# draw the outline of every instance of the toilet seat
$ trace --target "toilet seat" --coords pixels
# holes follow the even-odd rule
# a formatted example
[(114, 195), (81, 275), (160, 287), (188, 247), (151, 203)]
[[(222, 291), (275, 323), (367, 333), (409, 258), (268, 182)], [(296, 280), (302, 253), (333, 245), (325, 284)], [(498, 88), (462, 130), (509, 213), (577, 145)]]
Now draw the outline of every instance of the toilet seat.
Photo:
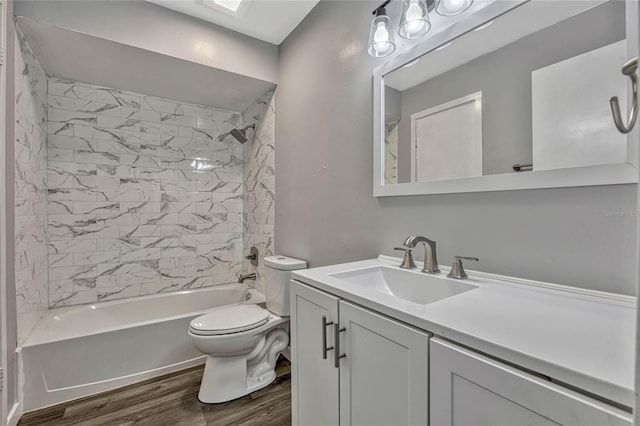
[(228, 306), (211, 312), (191, 320), (189, 328), (190, 332), (196, 335), (209, 336), (232, 334), (254, 329), (263, 325), (269, 321), (270, 315), (269, 311), (265, 310), (254, 304), (247, 305), (238, 305)]

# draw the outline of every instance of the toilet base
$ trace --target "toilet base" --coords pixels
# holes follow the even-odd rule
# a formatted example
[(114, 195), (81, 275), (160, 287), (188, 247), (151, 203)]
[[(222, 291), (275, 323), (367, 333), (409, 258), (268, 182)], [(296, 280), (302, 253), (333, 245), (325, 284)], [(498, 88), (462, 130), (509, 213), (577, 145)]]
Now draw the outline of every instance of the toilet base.
[(198, 395), (199, 402), (212, 404), (227, 402), (247, 395), (263, 388), (272, 383), (276, 377), (275, 371), (271, 371), (257, 377), (247, 379), (246, 359), (208, 357), (206, 363), (200, 388)]
[(266, 338), (249, 356), (229, 357), (207, 357), (205, 368), (198, 396), (199, 400), (204, 403), (221, 403), (242, 397), (265, 387), (272, 383), (276, 379), (275, 367), (276, 361), (279, 355), (286, 347), (288, 343), (288, 333), (281, 329), (274, 329), (269, 332)]

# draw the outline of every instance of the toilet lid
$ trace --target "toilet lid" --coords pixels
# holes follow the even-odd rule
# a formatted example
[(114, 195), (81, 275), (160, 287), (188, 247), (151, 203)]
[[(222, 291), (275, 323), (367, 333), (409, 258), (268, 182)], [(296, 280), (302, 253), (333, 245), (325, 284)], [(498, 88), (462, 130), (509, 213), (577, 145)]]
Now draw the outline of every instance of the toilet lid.
[(268, 321), (270, 312), (254, 304), (248, 305), (237, 305), (221, 308), (196, 318), (190, 322), (190, 329), (194, 334), (203, 335), (216, 335), (236, 333), (253, 329), (265, 324)]

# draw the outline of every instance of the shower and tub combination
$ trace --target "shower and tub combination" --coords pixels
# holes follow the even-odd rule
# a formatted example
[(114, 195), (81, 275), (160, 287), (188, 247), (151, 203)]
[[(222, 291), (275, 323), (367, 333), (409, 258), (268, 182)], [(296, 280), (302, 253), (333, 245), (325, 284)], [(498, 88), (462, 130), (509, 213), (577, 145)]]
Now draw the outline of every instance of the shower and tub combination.
[(262, 388), (274, 381), (276, 359), (288, 346), (289, 288), (290, 272), (307, 266), (305, 261), (282, 256), (264, 257), (266, 268), (266, 295), (242, 283), (107, 302), (50, 310), (40, 321), (21, 348), (23, 373), (24, 410), (33, 410), (124, 386), (161, 375), (206, 363), (199, 397), (200, 401), (208, 403), (226, 402)]
[[(17, 54), (16, 181), (16, 283), (24, 411), (28, 411), (115, 388), (205, 362), (206, 356), (194, 348), (187, 332), (191, 319), (225, 306), (253, 305), (264, 301), (265, 273), (262, 257), (273, 255), (274, 151), (274, 83), (155, 54), (129, 46), (18, 18)], [(79, 68), (73, 79), (66, 78), (54, 57), (69, 55), (61, 38), (96, 47), (94, 58), (80, 58), (89, 62), (118, 64), (119, 72), (92, 74), (90, 66)], [(182, 82), (180, 93), (175, 92), (171, 74), (162, 85), (157, 80), (128, 78), (139, 73), (157, 76), (157, 70), (179, 68), (193, 78)], [(256, 266), (244, 257), (254, 245), (261, 258)], [(100, 56), (105, 44), (110, 43), (109, 53), (111, 62)]]
[(206, 356), (194, 347), (187, 332), (190, 321), (221, 306), (238, 306), (265, 302), (263, 294), (243, 284), (235, 284), (203, 289), (186, 291), (64, 308), (48, 311), (22, 346), (24, 410), (28, 411), (124, 386), (147, 379), (204, 363)]

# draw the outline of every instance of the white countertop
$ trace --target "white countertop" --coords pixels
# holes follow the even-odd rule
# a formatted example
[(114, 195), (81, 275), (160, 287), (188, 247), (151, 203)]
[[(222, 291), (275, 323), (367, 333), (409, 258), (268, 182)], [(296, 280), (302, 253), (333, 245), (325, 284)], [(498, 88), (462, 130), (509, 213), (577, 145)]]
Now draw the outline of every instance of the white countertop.
[(481, 277), (467, 270), (470, 278), (464, 281), (478, 288), (425, 305), (421, 305), (376, 292), (363, 292), (362, 288), (327, 275), (343, 271), (381, 265), (398, 267), (399, 260), (390, 262), (388, 257), (377, 259), (294, 271), (294, 279), (476, 350), (544, 375), (577, 388), (629, 407), (633, 406), (634, 394), (635, 298), (613, 295), (609, 298), (596, 295), (580, 294)]

